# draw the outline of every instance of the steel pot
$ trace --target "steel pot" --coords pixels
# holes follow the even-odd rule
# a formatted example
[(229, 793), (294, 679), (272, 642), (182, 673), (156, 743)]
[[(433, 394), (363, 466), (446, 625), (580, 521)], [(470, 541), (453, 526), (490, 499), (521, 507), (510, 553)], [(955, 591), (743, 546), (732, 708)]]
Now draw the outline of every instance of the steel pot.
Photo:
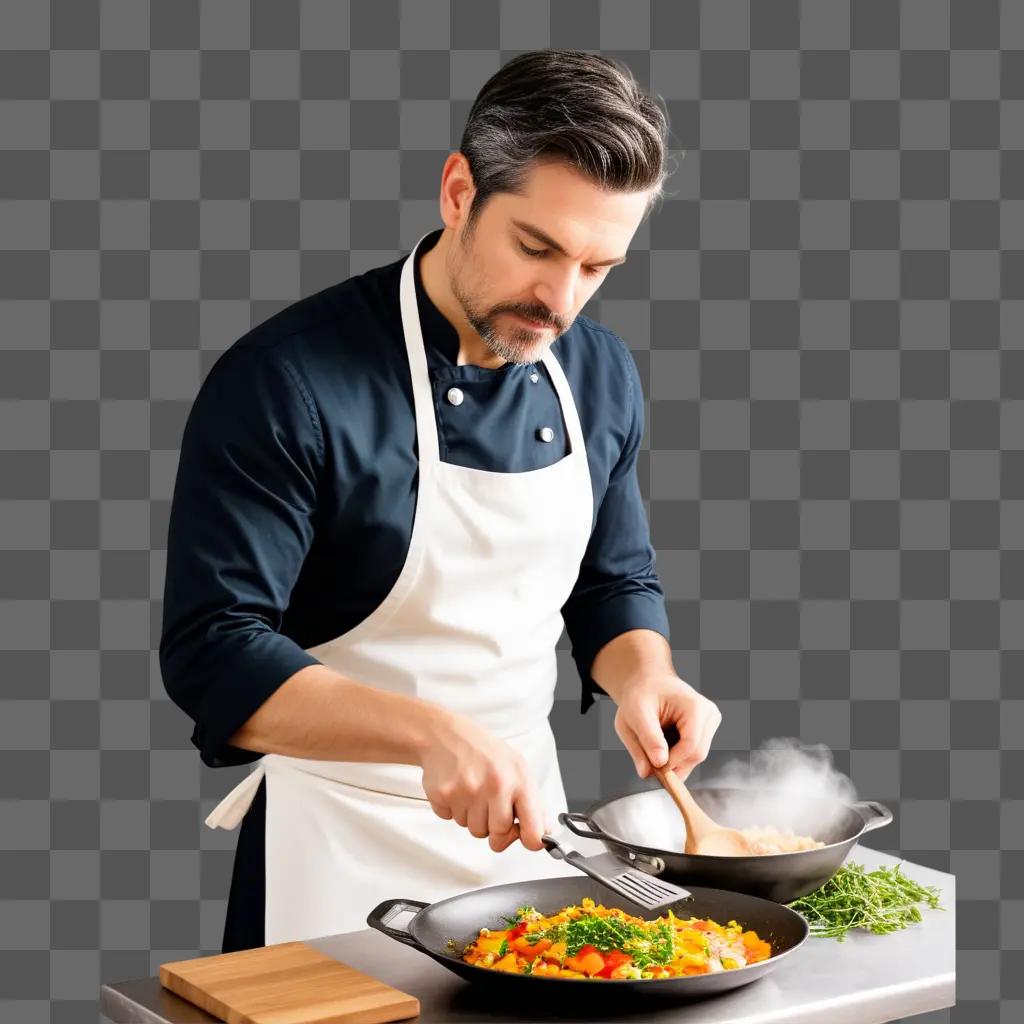
[(797, 801), (790, 795), (765, 789), (690, 788), (695, 801), (713, 818), (725, 826), (740, 828), (756, 825), (770, 826), (812, 836), (826, 844), (814, 850), (760, 856), (722, 857), (684, 854), (685, 825), (669, 794), (661, 786), (595, 803), (586, 813), (564, 812), (558, 817), (574, 834), (602, 841), (609, 851), (649, 872), (690, 889), (698, 885), (730, 890), (785, 904), (822, 886), (838, 869), (863, 834), (891, 823), (893, 813), (879, 802), (865, 801), (849, 804), (829, 800)]

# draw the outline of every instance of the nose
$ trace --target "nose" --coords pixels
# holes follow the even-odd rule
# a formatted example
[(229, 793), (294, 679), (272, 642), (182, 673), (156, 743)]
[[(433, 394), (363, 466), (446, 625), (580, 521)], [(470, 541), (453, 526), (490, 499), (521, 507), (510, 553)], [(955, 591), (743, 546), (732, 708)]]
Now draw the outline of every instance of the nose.
[(538, 300), (549, 312), (553, 316), (564, 322), (566, 318), (570, 317), (575, 303), (575, 291), (577, 276), (574, 272), (555, 269), (536, 287), (536, 295)]

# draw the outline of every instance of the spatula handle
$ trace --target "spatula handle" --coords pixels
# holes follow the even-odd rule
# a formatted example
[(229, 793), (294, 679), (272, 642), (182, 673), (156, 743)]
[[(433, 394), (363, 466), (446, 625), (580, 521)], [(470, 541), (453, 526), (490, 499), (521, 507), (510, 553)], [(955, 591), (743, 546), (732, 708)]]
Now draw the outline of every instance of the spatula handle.
[(541, 837), (543, 845), (550, 855), (556, 859), (564, 860), (584, 873), (607, 885), (608, 880), (605, 876), (595, 872), (587, 863), (587, 858), (574, 849), (560, 842), (552, 836), (543, 833)]

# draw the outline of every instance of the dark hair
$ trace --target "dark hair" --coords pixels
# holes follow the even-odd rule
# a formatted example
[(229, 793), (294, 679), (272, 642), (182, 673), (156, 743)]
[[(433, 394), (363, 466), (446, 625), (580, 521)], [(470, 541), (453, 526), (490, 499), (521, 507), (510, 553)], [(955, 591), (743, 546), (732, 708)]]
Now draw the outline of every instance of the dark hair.
[(459, 148), (468, 162), (476, 189), (466, 227), (471, 230), (484, 205), (496, 192), (522, 193), (533, 161), (560, 158), (605, 190), (620, 192), (654, 190), (644, 216), (664, 194), (668, 117), (654, 99), (642, 90), (629, 70), (608, 57), (577, 50), (547, 49), (523, 53), (511, 59), (484, 84), (470, 110)]

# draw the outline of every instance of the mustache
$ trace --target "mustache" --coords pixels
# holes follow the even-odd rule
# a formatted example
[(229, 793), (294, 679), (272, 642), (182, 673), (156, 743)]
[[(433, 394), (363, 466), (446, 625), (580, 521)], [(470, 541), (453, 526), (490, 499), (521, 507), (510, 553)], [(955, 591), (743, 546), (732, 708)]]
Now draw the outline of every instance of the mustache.
[(536, 322), (541, 325), (561, 329), (562, 325), (557, 320), (552, 318), (549, 314), (545, 313), (538, 314), (533, 311), (520, 308), (510, 307), (506, 307), (495, 312), (510, 312), (514, 314)]

